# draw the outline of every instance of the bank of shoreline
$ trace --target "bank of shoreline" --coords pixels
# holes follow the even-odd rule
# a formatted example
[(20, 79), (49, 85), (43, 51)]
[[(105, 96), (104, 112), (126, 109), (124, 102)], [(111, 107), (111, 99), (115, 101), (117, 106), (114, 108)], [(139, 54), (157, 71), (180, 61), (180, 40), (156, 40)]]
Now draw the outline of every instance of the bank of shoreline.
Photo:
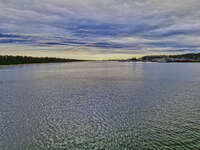
[(172, 55), (154, 55), (144, 56), (140, 58), (133, 58), (125, 60), (109, 60), (112, 61), (129, 62), (149, 62), (166, 63), (200, 63), (200, 53), (190, 53), (186, 54)]
[[(76, 62), (80, 62), (93, 61), (91, 60), (86, 60), (68, 59), (62, 58), (44, 57), (39, 57), (21, 56), (7, 56), (9, 55), (4, 56), (0, 55), (0, 68), (1, 68), (5, 66), (9, 66), (33, 64), (44, 64), (49, 63), (47, 64), (56, 63), (65, 63)], [(200, 53), (188, 53), (190, 54), (172, 55), (154, 55), (144, 56), (140, 58), (123, 59), (119, 60), (92, 60), (95, 61), (110, 61), (129, 62), (148, 62), (167, 63), (200, 63)]]
[(0, 55), (0, 66), (4, 66), (17, 65), (32, 64), (36, 64), (53, 63), (63, 63), (78, 62), (82, 62), (86, 60), (67, 59), (63, 58), (44, 57), (37, 57), (21, 56), (10, 56), (6, 55), (4, 56)]

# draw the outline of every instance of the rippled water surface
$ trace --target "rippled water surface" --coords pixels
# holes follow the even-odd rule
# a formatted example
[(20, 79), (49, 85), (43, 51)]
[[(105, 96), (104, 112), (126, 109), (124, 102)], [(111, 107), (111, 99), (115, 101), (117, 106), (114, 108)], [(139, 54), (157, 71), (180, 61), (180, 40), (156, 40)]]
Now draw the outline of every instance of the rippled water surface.
[(13, 66), (5, 67), (0, 69), (0, 150), (85, 150), (119, 150), (200, 150), (200, 64), (174, 64), (142, 63), (99, 62), (83, 62), (81, 63), (50, 64)]

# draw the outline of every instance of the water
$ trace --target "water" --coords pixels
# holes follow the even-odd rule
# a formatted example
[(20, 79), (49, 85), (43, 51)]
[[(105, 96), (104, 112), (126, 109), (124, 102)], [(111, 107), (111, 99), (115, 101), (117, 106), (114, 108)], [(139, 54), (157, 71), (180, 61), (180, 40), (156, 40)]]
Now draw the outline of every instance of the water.
[(200, 64), (183, 64), (133, 63), (107, 62), (82, 62), (80, 63), (54, 64), (26, 65), (5, 67), (0, 69), (0, 149), (5, 150), (91, 150), (118, 150), (196, 150), (200, 149)]

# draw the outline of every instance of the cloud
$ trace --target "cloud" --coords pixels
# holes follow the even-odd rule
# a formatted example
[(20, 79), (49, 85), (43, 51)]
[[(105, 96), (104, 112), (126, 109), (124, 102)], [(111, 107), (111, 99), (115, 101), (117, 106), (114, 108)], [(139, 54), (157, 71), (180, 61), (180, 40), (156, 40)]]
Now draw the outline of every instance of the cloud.
[(199, 50), (200, 46), (200, 4), (198, 0), (167, 0), (163, 1), (153, 0), (108, 0), (104, 1), (96, 0), (43, 0), (0, 0), (0, 44), (7, 45), (11, 44), (13, 47), (16, 45), (35, 47), (44, 47), (65, 46), (67, 51), (69, 47), (77, 50), (84, 47), (85, 50), (91, 51), (91, 48), (96, 49), (103, 52), (114, 53), (119, 50), (125, 53), (129, 52), (136, 53), (150, 53), (155, 51), (166, 52), (195, 52)]

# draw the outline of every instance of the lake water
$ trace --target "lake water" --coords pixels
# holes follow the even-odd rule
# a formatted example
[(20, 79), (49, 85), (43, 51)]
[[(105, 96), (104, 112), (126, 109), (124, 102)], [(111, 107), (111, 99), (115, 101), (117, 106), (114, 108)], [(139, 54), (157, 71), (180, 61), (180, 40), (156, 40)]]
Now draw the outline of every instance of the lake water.
[(85, 150), (119, 150), (196, 150), (200, 149), (200, 64), (181, 64), (176, 63), (172, 64), (119, 62), (83, 62), (79, 63), (39, 64), (4, 67), (0, 69), (0, 150)]

